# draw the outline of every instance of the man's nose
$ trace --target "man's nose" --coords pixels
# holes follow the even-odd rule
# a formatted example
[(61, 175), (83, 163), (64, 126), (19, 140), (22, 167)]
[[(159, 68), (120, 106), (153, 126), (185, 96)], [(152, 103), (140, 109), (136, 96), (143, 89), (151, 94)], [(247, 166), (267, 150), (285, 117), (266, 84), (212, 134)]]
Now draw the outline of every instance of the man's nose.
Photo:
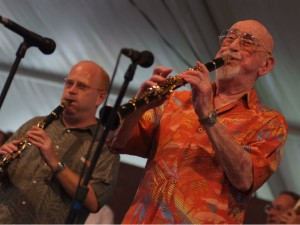
[(233, 50), (240, 50), (241, 48), (241, 40), (238, 36), (237, 38), (235, 38), (233, 42), (229, 45), (229, 48)]
[(277, 215), (277, 211), (273, 208), (271, 208), (267, 213), (268, 216), (273, 216)]

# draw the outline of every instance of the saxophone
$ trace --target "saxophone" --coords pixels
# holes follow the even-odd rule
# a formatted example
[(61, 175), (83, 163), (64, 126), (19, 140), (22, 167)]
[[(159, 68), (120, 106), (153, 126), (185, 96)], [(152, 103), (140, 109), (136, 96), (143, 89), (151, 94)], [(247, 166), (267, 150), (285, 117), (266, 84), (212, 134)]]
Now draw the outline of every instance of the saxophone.
[[(117, 128), (120, 122), (120, 119), (124, 117), (130, 113), (145, 105), (157, 100), (160, 100), (162, 96), (165, 96), (171, 93), (176, 89), (186, 84), (183, 79), (178, 76), (180, 74), (176, 74), (178, 75), (168, 77), (165, 83), (147, 88), (145, 92), (138, 98), (133, 98), (127, 103), (120, 106), (119, 110), (116, 113), (113, 108), (109, 106), (105, 106), (101, 109), (100, 114), (101, 123), (106, 127), (108, 123), (108, 119), (110, 114), (114, 114), (115, 119), (111, 125), (111, 129), (113, 130)], [(217, 58), (205, 64), (206, 68), (211, 72), (225, 65), (231, 58), (231, 56), (226, 56), (221, 58)], [(192, 67), (187, 70), (195, 70), (199, 71), (201, 69), (197, 66)]]
[[(2, 176), (6, 169), (8, 165), (22, 153), (27, 147), (31, 145), (27, 137), (24, 137), (20, 139), (21, 141), (19, 145), (18, 146), (18, 150), (14, 152), (6, 154), (1, 156), (0, 163), (0, 177)], [(60, 114), (62, 113), (64, 109), (66, 109), (71, 102), (66, 100), (67, 101), (62, 101), (60, 105), (55, 108), (48, 116), (46, 116), (44, 120), (38, 122), (36, 126), (42, 129), (44, 129), (52, 122), (59, 117)]]

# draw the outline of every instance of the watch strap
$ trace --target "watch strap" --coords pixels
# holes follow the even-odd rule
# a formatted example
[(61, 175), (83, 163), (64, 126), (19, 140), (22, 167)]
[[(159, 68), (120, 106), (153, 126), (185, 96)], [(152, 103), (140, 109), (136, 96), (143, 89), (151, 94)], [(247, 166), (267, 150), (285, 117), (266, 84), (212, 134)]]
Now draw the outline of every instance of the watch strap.
[(54, 170), (52, 172), (54, 176), (55, 176), (62, 172), (65, 168), (66, 167), (65, 163), (61, 162), (59, 162), (57, 163), (58, 167)]
[(216, 123), (218, 116), (215, 109), (213, 111), (209, 112), (208, 116), (202, 119), (199, 119), (199, 122), (204, 125), (208, 125), (211, 126)]

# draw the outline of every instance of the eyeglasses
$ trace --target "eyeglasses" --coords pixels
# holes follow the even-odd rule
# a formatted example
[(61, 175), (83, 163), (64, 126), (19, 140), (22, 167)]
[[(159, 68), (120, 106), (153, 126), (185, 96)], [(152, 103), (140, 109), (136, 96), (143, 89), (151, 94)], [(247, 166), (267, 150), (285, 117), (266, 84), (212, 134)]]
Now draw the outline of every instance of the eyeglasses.
[(276, 210), (278, 212), (282, 211), (283, 209), (281, 206), (277, 205), (267, 204), (264, 208), (265, 213), (267, 213), (272, 209)]
[(64, 84), (66, 88), (71, 88), (75, 83), (76, 88), (77, 88), (82, 91), (85, 91), (89, 89), (100, 91), (103, 91), (100, 89), (94, 88), (89, 86), (86, 84), (82, 82), (78, 81), (75, 82), (74, 80), (65, 78), (64, 83)]
[[(240, 39), (240, 44), (241, 48), (251, 53), (258, 52), (264, 52), (270, 54), (268, 55), (272, 55), (270, 51), (268, 51), (265, 47), (260, 44), (254, 35), (247, 33), (243, 33), (236, 29), (231, 29), (233, 30), (226, 30), (224, 31), (218, 36), (220, 45), (223, 47), (228, 46), (231, 44), (238, 38)], [(260, 46), (265, 50), (263, 51), (257, 51), (257, 47)]]

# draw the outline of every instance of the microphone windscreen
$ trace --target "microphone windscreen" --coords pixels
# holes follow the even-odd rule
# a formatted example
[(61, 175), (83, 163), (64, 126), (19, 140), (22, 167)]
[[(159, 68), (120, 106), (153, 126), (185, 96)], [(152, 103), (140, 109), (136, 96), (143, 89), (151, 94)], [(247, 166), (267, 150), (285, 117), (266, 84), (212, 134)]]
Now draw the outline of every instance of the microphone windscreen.
[(141, 51), (141, 56), (139, 60), (138, 59), (138, 64), (141, 66), (145, 68), (150, 67), (153, 63), (154, 61), (154, 57), (152, 53), (148, 51), (143, 51), (142, 53)]

